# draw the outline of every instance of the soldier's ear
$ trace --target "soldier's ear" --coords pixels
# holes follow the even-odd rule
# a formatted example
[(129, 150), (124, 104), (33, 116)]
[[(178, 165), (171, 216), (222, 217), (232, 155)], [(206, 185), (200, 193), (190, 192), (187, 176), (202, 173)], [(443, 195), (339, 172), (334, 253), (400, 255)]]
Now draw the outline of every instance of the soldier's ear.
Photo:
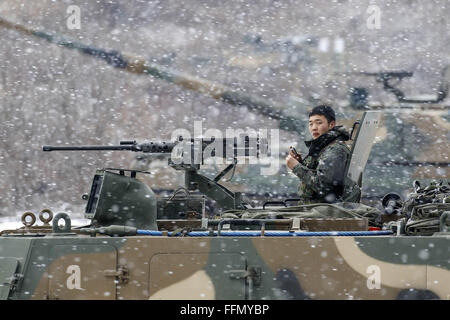
[(329, 124), (329, 129), (331, 129), (335, 127), (335, 122), (333, 119)]

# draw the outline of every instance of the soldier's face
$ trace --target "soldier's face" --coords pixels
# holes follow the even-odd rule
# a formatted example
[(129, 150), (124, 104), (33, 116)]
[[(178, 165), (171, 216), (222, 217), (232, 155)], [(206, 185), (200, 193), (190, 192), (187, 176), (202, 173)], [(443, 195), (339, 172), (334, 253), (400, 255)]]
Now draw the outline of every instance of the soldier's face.
[(314, 140), (315, 139), (326, 133), (335, 126), (335, 121), (332, 121), (329, 123), (325, 116), (321, 115), (312, 115), (309, 119), (309, 130)]

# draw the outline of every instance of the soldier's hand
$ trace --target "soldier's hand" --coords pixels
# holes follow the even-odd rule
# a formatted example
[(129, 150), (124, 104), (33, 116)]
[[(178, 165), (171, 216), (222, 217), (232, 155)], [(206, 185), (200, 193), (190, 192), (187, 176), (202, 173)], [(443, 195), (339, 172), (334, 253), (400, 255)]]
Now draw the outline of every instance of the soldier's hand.
[(302, 158), (300, 154), (295, 151), (296, 150), (291, 147), (290, 152), (289, 150), (289, 155), (295, 159), (299, 162), (303, 161), (302, 160)]
[(296, 158), (292, 157), (291, 154), (289, 154), (286, 159), (286, 164), (288, 168), (292, 170), (299, 162)]

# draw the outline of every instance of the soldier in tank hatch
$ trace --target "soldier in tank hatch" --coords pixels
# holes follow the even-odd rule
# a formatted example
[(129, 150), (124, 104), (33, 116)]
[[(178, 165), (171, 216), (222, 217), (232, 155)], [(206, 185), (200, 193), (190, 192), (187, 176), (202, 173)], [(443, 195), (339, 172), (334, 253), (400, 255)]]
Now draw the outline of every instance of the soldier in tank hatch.
[(309, 114), (309, 130), (313, 139), (305, 142), (306, 146), (310, 149), (304, 160), (292, 147), (286, 160), (287, 167), (300, 178), (301, 182), (299, 188), (299, 192), (301, 199), (300, 204), (347, 202), (359, 202), (361, 194), (360, 187), (350, 179), (346, 177), (346, 172), (347, 165), (350, 160), (350, 150), (344, 142), (350, 140), (350, 134), (341, 126), (336, 126), (336, 119), (334, 110), (329, 105), (320, 105), (313, 108)]

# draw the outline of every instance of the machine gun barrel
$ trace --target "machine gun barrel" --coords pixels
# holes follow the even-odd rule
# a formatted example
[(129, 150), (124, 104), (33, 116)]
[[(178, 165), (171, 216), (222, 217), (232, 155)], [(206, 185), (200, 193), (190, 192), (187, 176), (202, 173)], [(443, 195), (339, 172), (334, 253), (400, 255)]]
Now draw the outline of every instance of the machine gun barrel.
[(148, 153), (170, 153), (173, 149), (176, 144), (175, 142), (154, 142), (138, 144), (134, 141), (121, 141), (120, 145), (107, 146), (103, 145), (79, 146), (43, 146), (43, 151), (124, 151), (122, 150), (129, 151)]
[[(232, 192), (218, 182), (233, 168), (233, 175), (239, 157), (254, 157), (258, 158), (262, 154), (268, 149), (267, 138), (254, 137), (237, 135), (238, 136), (223, 138), (202, 138), (184, 139), (180, 136), (176, 142), (154, 142), (138, 144), (136, 141), (121, 141), (119, 145), (107, 146), (103, 145), (81, 146), (43, 146), (43, 151), (109, 151), (122, 150), (149, 153), (174, 153), (169, 160), (169, 165), (176, 170), (185, 170), (185, 188), (188, 190), (197, 190), (216, 201), (216, 203), (226, 209), (245, 209), (246, 207), (239, 192)], [(232, 159), (233, 163), (226, 168), (213, 179), (211, 179), (197, 172), (205, 159), (210, 157), (221, 157), (225, 159)], [(181, 148), (173, 150), (176, 146)]]
[(93, 145), (91, 146), (43, 146), (43, 151), (93, 151), (100, 150), (104, 151), (121, 150), (132, 150), (130, 146), (107, 146), (97, 145)]
[[(266, 138), (244, 136), (238, 137), (216, 139), (210, 138), (205, 139), (201, 138), (184, 140), (180, 136), (178, 141), (172, 142), (150, 142), (138, 144), (136, 141), (121, 141), (119, 145), (92, 145), (70, 146), (43, 146), (43, 150), (48, 152), (53, 151), (130, 151), (148, 153), (171, 153), (177, 144), (183, 143), (181, 149), (191, 155), (193, 155), (197, 152), (203, 153), (207, 147), (213, 144), (210, 156), (216, 156), (226, 158), (232, 158), (238, 156), (254, 156), (258, 157), (260, 153), (265, 154), (268, 148), (268, 143)], [(216, 146), (219, 150), (215, 149)]]

